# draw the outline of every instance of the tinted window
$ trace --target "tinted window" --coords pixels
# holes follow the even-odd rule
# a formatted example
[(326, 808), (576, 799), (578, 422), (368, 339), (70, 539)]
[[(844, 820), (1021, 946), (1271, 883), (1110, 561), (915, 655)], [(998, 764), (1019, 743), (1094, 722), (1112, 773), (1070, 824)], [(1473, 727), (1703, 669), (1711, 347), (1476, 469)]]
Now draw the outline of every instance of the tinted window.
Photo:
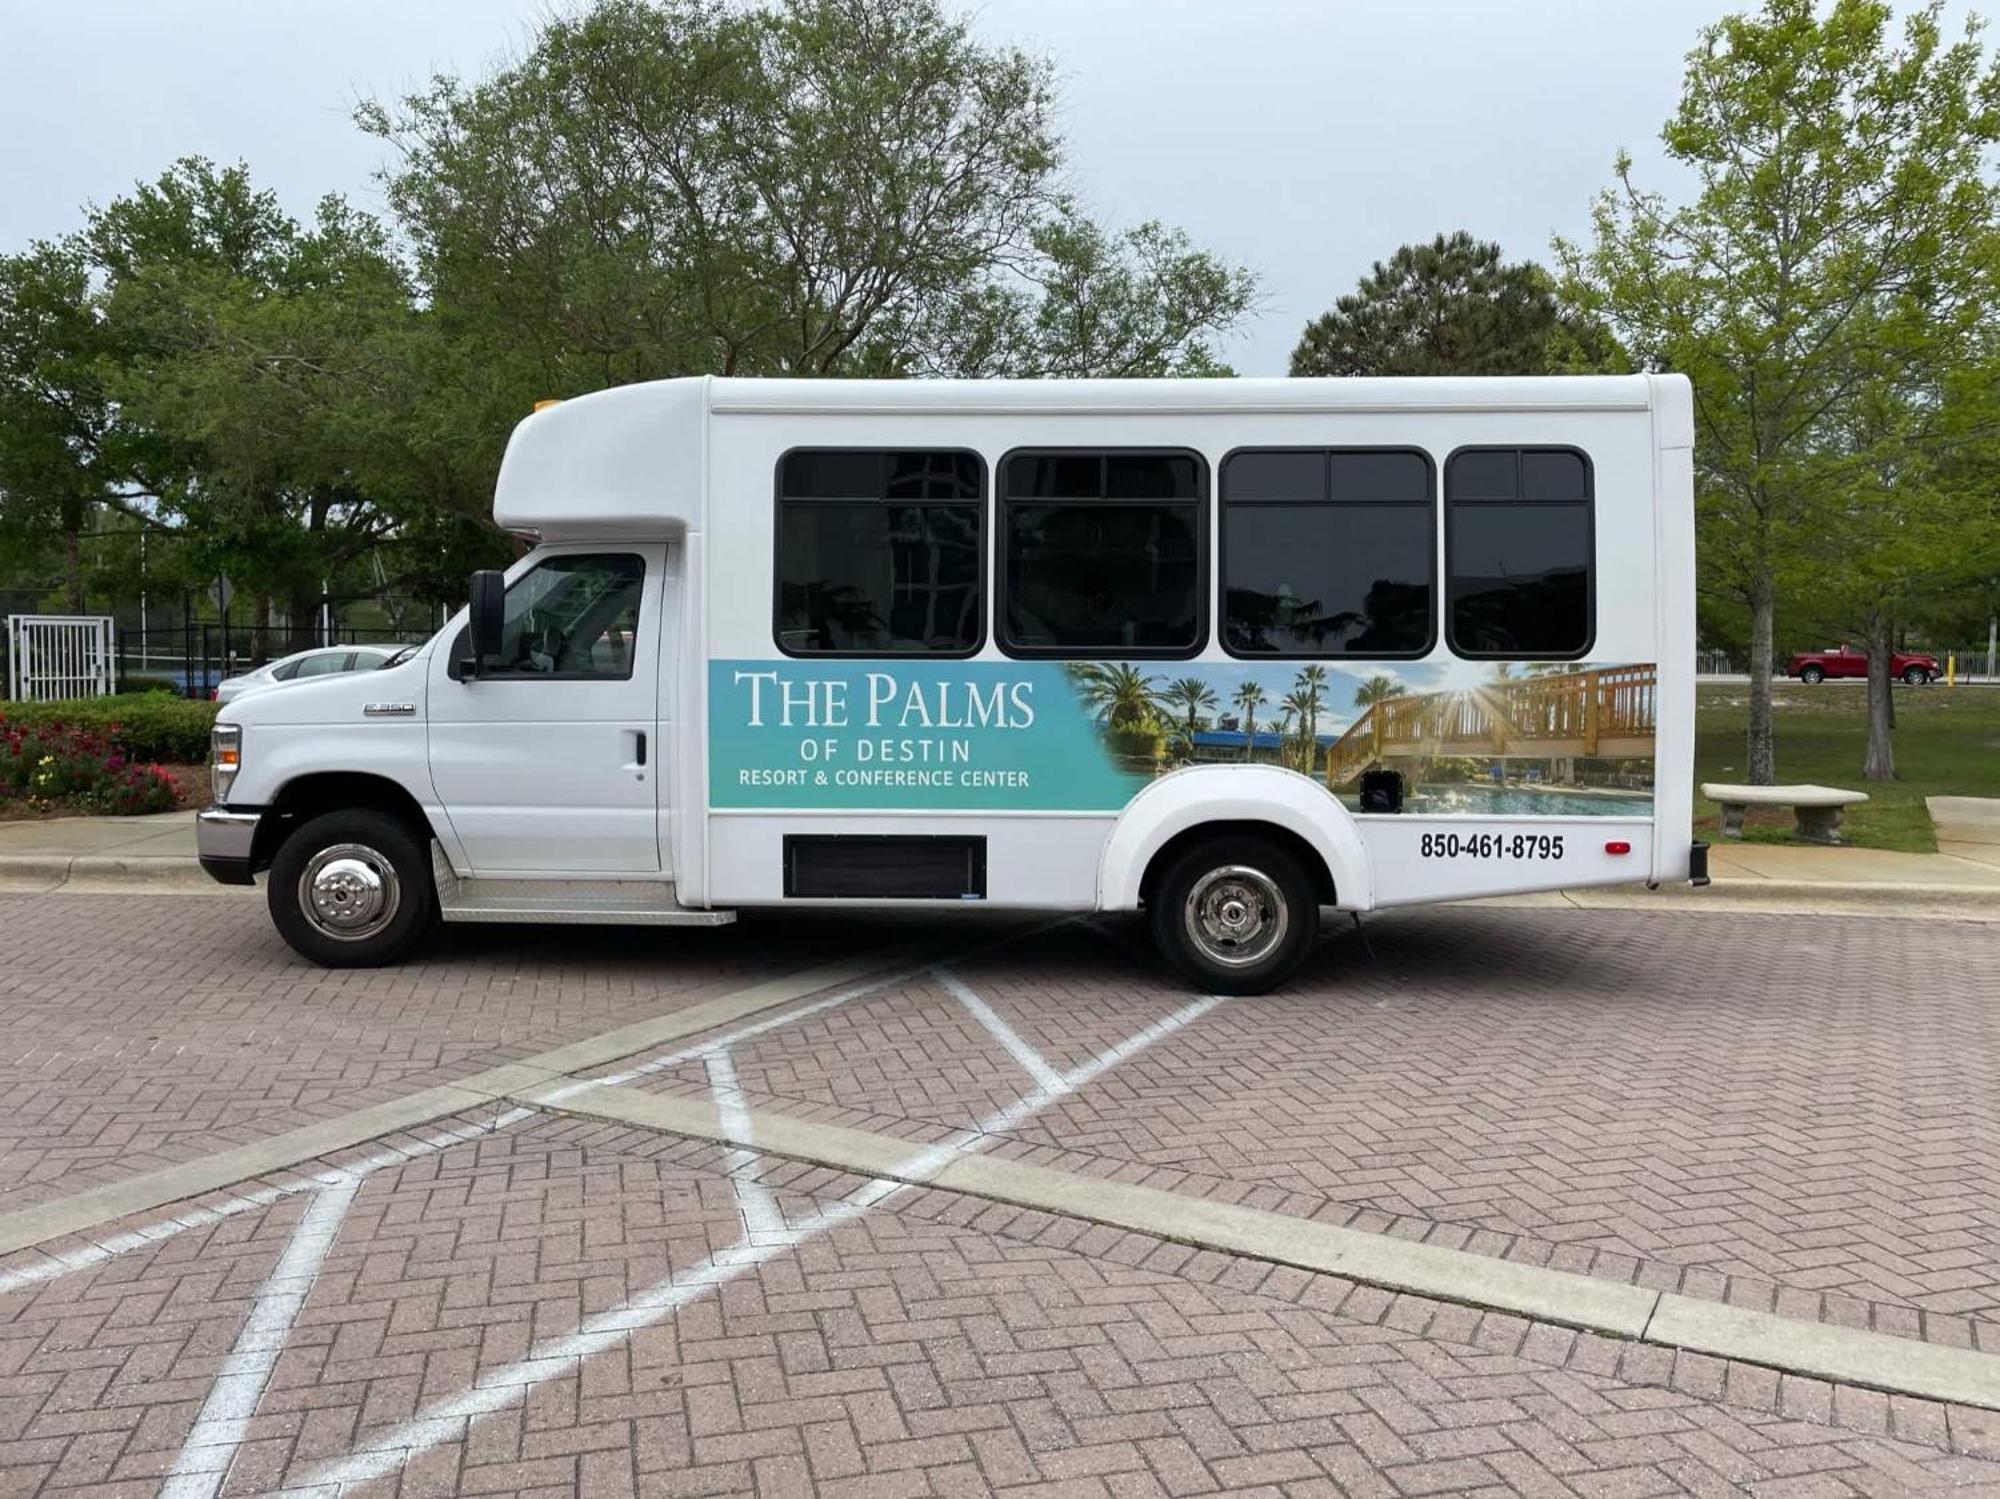
[(978, 457), (970, 453), (856, 450), (803, 450), (786, 455), (779, 469), (776, 640), (791, 654), (971, 654), (982, 641), (983, 472)]
[(1499, 657), (1571, 657), (1588, 650), (1592, 632), (1592, 478), (1587, 458), (1569, 449), (1484, 449), (1456, 453), (1448, 463), (1445, 479), (1450, 641), (1460, 655)]
[(1400, 451), (1320, 452), (1237, 452), (1225, 461), (1222, 479), (1222, 551), (1225, 647), (1234, 654), (1298, 656), (1419, 655), (1432, 643), (1434, 527), (1430, 462), (1421, 454)]
[[(480, 667), (482, 676), (593, 678), (630, 678), (644, 581), (644, 559), (629, 553), (551, 555), (507, 586), (501, 652)], [(452, 657), (459, 658), (467, 647), (462, 631)]]
[(1002, 643), (1011, 653), (1037, 655), (1186, 655), (1198, 651), (1205, 637), (1204, 538), (1204, 468), (1193, 453), (1109, 452), (1024, 453), (1011, 457), (1003, 467), (1003, 553), (1000, 569)]

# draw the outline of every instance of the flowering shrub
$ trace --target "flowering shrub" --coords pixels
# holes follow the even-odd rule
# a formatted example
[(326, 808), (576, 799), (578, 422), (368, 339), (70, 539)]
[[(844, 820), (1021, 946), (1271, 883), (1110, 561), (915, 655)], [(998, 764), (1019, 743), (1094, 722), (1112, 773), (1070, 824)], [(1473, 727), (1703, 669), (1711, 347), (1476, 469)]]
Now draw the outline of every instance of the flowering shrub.
[(37, 808), (58, 808), (85, 813), (133, 815), (174, 810), (182, 793), (176, 780), (159, 765), (134, 763), (118, 741), (116, 723), (103, 729), (53, 722), (25, 724), (0, 716), (0, 802), (19, 800)]
[(207, 758), (210, 731), (218, 711), (215, 702), (185, 700), (162, 692), (122, 696), (40, 703), (0, 702), (0, 722), (37, 730), (58, 726), (90, 731), (112, 739), (133, 760), (196, 764)]

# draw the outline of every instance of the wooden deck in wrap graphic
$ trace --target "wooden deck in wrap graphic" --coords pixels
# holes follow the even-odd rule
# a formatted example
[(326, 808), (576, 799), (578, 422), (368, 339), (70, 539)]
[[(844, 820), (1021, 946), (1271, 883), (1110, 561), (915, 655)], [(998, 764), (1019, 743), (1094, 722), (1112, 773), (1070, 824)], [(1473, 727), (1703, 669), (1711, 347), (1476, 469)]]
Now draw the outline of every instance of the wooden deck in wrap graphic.
[(1654, 753), (1657, 676), (1655, 665), (1609, 667), (1500, 680), (1472, 687), (1378, 700), (1326, 752), (1325, 778), (1330, 788), (1350, 784), (1370, 765), (1400, 758), (1586, 757), (1607, 758), (1651, 758)]

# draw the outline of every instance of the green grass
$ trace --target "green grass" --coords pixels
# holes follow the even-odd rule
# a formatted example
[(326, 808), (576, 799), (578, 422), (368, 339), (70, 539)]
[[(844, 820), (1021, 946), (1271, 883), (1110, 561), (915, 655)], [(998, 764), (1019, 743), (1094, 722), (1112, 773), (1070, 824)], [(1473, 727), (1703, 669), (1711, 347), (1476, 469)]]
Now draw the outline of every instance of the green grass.
[[(1866, 692), (1862, 686), (1775, 683), (1774, 725), (1777, 781), (1782, 784), (1814, 783), (1867, 792), (1870, 802), (1848, 809), (1842, 835), (1853, 845), (1901, 851), (1936, 852), (1936, 842), (1924, 800), (1929, 795), (2000, 796), (2000, 686), (1894, 687), (1898, 726), (1893, 734), (1898, 781), (1869, 783), (1860, 776), (1866, 749)], [(1747, 684), (1699, 687), (1696, 737), (1697, 833), (1714, 839), (1720, 818), (1698, 789), (1703, 781), (1746, 781)], [(1746, 841), (1792, 842), (1790, 810), (1752, 811), (1745, 822)]]

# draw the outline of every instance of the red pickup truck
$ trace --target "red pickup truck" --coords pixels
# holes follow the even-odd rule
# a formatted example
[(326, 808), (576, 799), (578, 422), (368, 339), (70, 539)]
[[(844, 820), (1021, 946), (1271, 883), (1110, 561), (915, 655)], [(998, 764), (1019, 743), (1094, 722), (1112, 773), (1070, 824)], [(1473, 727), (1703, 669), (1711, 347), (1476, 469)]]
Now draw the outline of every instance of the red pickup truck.
[[(1823, 651), (1799, 653), (1793, 656), (1785, 673), (1810, 685), (1828, 678), (1861, 678), (1866, 676), (1868, 656), (1864, 650), (1846, 644)], [(1913, 685), (1925, 685), (1942, 675), (1940, 665), (1934, 656), (1921, 653), (1894, 652), (1892, 656), (1891, 675)]]

